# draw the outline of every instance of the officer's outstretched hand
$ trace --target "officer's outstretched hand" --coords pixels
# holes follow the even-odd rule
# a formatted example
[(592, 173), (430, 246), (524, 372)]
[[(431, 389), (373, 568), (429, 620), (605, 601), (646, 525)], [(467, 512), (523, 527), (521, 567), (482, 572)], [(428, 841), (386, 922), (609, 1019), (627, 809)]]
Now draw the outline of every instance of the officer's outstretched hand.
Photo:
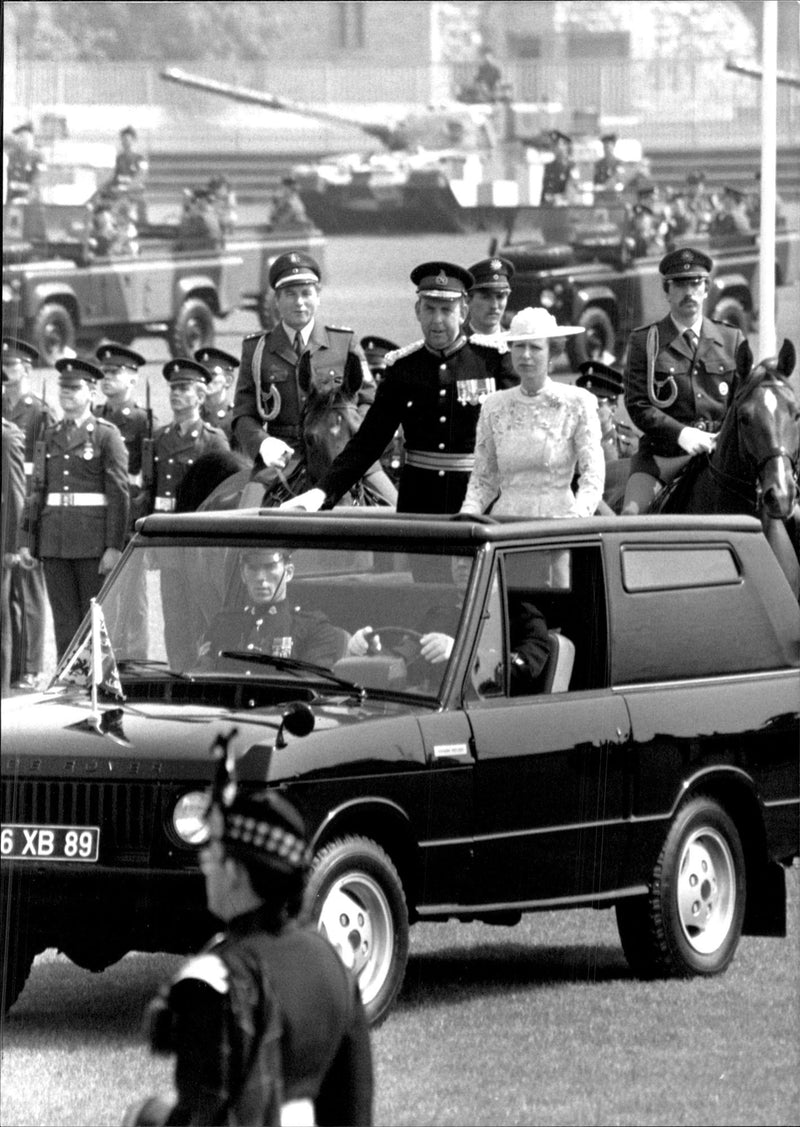
[(259, 453), (265, 467), (272, 468), (278, 467), (283, 468), (293, 453), (293, 448), (282, 440), (273, 436), (267, 436), (260, 444)]
[(327, 497), (323, 489), (313, 488), (283, 503), (278, 507), (283, 510), (297, 510), (313, 512), (318, 512)]
[(121, 550), (109, 547), (105, 549), (99, 564), (98, 569), (99, 574), (105, 575), (112, 571), (121, 557)]
[(454, 638), (443, 633), (432, 632), (422, 636), (420, 640), (420, 656), (432, 664), (440, 664), (448, 659), (452, 651)]
[(713, 451), (716, 443), (716, 435), (707, 432), (691, 426), (686, 426), (680, 432), (677, 439), (678, 444), (687, 454), (694, 455), (700, 453)]

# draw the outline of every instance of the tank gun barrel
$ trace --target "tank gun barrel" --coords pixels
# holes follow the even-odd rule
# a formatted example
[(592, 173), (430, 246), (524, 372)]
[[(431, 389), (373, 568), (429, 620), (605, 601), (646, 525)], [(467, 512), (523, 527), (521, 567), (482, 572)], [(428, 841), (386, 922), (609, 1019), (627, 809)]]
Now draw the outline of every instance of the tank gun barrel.
[(390, 148), (398, 147), (397, 133), (390, 126), (360, 121), (356, 118), (323, 110), (273, 94), (191, 74), (179, 68), (167, 68), (161, 72), (160, 77), (165, 80), (183, 86), (200, 90), (246, 104), (256, 105), (265, 108), (296, 114), (339, 125), (348, 125), (360, 129), (367, 134), (376, 138)]

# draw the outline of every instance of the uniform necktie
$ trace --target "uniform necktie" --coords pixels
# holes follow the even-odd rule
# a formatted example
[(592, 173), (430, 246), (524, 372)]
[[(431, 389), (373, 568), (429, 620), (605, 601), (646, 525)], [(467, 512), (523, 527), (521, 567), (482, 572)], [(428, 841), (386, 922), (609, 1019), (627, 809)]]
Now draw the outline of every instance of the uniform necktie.
[(689, 328), (684, 331), (684, 337), (693, 355), (697, 349), (698, 339), (692, 328)]
[(301, 333), (297, 331), (294, 341), (294, 348), (298, 361), (299, 362), (303, 355), (304, 351), (304, 347)]

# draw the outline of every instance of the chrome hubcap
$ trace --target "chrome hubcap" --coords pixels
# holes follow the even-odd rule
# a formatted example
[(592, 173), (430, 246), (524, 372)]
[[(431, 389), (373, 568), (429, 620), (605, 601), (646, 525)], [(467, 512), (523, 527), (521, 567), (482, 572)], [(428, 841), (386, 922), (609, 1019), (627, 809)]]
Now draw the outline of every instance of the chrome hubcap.
[(706, 828), (692, 835), (686, 844), (681, 860), (678, 882), (678, 913), (683, 934), (693, 949), (700, 954), (712, 954), (722, 945), (729, 933), (734, 913), (736, 896), (735, 871), (732, 855), (726, 842), (716, 831)]
[(346, 966), (354, 971), (358, 978), (363, 1000), (366, 1004), (376, 996), (384, 983), (389, 972), (394, 944), (394, 928), (389, 904), (380, 886), (370, 877), (361, 873), (352, 873), (341, 878), (334, 883), (325, 897), (318, 920), (318, 928), (335, 947)]

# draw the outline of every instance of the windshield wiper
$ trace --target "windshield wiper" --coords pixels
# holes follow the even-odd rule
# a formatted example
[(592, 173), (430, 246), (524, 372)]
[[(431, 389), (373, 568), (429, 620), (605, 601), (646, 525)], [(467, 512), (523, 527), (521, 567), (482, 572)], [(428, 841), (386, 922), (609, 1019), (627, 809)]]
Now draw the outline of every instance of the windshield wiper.
[(365, 687), (349, 680), (337, 676), (323, 666), (293, 658), (281, 657), (257, 651), (222, 650), (219, 655), (221, 657), (273, 666), (275, 669), (291, 672), (306, 672), (320, 677), (331, 684), (347, 690), (358, 695), (362, 700), (368, 695)]
[(117, 667), (120, 672), (126, 672), (136, 670), (155, 670), (159, 673), (180, 680), (194, 680), (191, 675), (181, 671), (172, 670), (166, 662), (155, 659), (145, 658), (123, 658), (117, 662)]

